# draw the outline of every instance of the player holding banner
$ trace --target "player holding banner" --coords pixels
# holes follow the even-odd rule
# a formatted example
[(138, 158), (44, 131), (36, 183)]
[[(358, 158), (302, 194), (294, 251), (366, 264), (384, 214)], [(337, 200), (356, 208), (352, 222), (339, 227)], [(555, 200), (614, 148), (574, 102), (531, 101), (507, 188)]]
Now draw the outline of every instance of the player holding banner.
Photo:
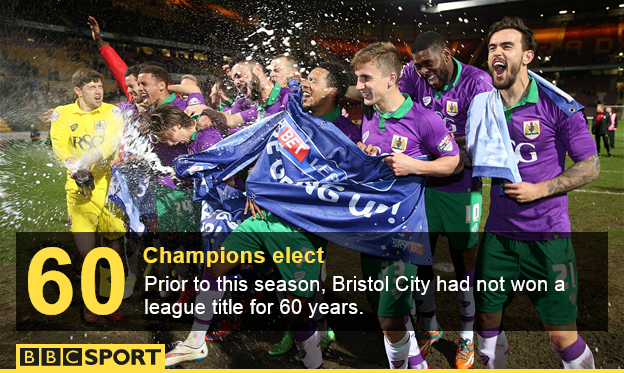
[[(393, 153), (384, 160), (396, 176), (414, 175), (443, 177), (459, 173), (463, 168), (457, 145), (447, 131), (443, 121), (438, 115), (414, 104), (409, 96), (399, 91), (398, 81), (402, 66), (401, 57), (397, 49), (390, 43), (375, 43), (357, 52), (352, 61), (351, 66), (358, 78), (357, 89), (361, 92), (365, 105), (372, 106), (375, 111), (371, 119), (364, 117), (362, 125), (362, 143), (357, 144), (370, 155)], [(376, 308), (381, 327), (385, 335), (386, 352), (391, 368), (427, 368), (428, 364), (420, 352), (409, 316), (412, 305), (412, 291), (400, 292), (395, 286), (392, 290), (377, 292), (367, 292), (368, 302)], [(391, 261), (378, 257), (362, 254), (362, 270), (364, 279), (379, 279), (390, 278), (392, 283), (401, 275), (416, 277), (417, 266), (401, 261)], [(428, 162), (416, 159), (425, 156), (436, 158)]]
[[(82, 266), (82, 261), (96, 245), (95, 231), (101, 233), (101, 246), (109, 247), (120, 253), (120, 239), (125, 233), (123, 214), (114, 204), (107, 201), (108, 188), (111, 177), (110, 163), (116, 154), (123, 127), (123, 121), (120, 109), (110, 104), (103, 103), (102, 74), (90, 69), (78, 69), (72, 77), (74, 91), (78, 97), (75, 103), (55, 108), (51, 121), (50, 135), (55, 156), (68, 167), (66, 189), (70, 232), (73, 236), (79, 258), (78, 271)], [(106, 260), (99, 268), (100, 276), (99, 296), (108, 298), (110, 294), (110, 268)], [(85, 305), (83, 315), (87, 323), (96, 323), (99, 316), (93, 313)], [(119, 310), (108, 316), (111, 321), (122, 320), (122, 315)]]
[[(522, 182), (508, 183), (496, 178), (492, 179), (490, 212), (477, 258), (475, 275), (477, 280), (498, 280), (502, 277), (507, 282), (517, 280), (546, 280), (549, 286), (548, 292), (528, 292), (529, 297), (540, 316), (555, 351), (561, 359), (565, 368), (594, 368), (593, 355), (577, 332), (576, 321), (578, 311), (576, 302), (577, 284), (575, 257), (571, 242), (571, 232), (566, 193), (595, 180), (601, 168), (591, 135), (580, 111), (573, 107), (567, 107), (560, 93), (529, 75), (527, 67), (534, 57), (537, 44), (533, 33), (518, 17), (506, 18), (493, 24), (488, 33), (488, 64), (495, 88), (499, 90), (504, 112), (497, 115), (505, 117), (511, 143), (514, 147)], [(483, 290), (475, 293), (477, 312), (477, 328), (480, 354), (486, 368), (506, 368), (508, 345), (502, 326), (503, 309), (513, 300), (514, 292), (508, 287), (506, 291)], [(480, 94), (473, 102), (468, 122), (469, 127), (482, 120), (484, 111), (476, 108)], [(555, 280), (563, 279), (567, 285), (565, 291), (554, 291)], [(565, 170), (566, 152), (576, 164)]]

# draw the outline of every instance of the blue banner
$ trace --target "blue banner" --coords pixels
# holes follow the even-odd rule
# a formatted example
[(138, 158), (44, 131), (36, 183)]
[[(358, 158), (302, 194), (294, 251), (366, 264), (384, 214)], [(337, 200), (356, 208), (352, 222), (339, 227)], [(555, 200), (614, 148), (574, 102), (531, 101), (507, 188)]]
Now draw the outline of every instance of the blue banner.
[[(202, 200), (201, 225), (200, 230), (202, 233), (204, 252), (211, 251), (220, 249), (222, 243), (233, 230), (251, 214), (244, 215), (244, 211), (246, 200), (244, 193), (223, 183), (213, 187), (213, 193), (206, 197)], [(196, 182), (196, 185), (200, 182)]]
[(148, 204), (154, 204), (147, 209), (152, 211), (144, 211), (146, 203), (144, 203), (143, 199), (153, 195), (149, 193), (151, 176), (145, 174), (135, 167), (126, 165), (118, 167), (113, 167), (111, 180), (109, 186), (108, 195), (108, 199), (117, 205), (128, 216), (128, 231), (140, 239), (145, 231), (145, 226), (140, 220), (140, 216), (144, 214), (154, 214), (155, 212), (155, 201)]
[(372, 157), (367, 155), (331, 123), (304, 112), (291, 98), (287, 111), (276, 114), (241, 131), (201, 153), (179, 157), (174, 163), (178, 176), (199, 179), (201, 185), (195, 189), (195, 199), (210, 198), (210, 188), (256, 161), (246, 181), (247, 196), (261, 206), (289, 223), (344, 247), (379, 257), (426, 265), (432, 264), (425, 207), (424, 177), (395, 177), (383, 161), (384, 156)]

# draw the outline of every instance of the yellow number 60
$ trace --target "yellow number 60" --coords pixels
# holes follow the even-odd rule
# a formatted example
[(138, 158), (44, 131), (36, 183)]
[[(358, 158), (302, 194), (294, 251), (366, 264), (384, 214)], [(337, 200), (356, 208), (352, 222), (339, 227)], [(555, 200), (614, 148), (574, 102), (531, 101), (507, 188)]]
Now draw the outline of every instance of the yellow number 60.
[[(81, 281), (82, 295), (86, 306), (94, 313), (101, 315), (111, 314), (118, 309), (121, 304), (123, 297), (124, 269), (120, 256), (114, 250), (104, 247), (100, 247), (93, 250), (86, 256), (83, 266)], [(46, 315), (57, 315), (65, 311), (69, 306), (73, 297), (73, 289), (70, 281), (65, 274), (58, 271), (50, 271), (42, 273), (44, 263), (49, 259), (55, 259), (59, 265), (66, 265), (71, 264), (71, 259), (65, 251), (57, 247), (49, 247), (39, 251), (33, 258), (30, 265), (28, 275), (28, 289), (31, 302), (37, 311)], [(109, 261), (111, 269), (111, 292), (109, 300), (106, 304), (100, 304), (95, 295), (95, 268), (98, 260), (103, 258)], [(55, 304), (48, 303), (43, 296), (43, 286), (50, 281), (56, 282), (59, 287), (59, 298)]]

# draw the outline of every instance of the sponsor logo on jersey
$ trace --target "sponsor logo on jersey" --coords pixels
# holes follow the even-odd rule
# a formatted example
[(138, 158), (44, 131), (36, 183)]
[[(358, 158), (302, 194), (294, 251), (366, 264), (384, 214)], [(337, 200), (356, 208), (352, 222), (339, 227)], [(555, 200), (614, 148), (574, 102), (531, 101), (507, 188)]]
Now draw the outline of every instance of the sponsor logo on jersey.
[(51, 122), (55, 123), (54, 122), (60, 117), (60, 114), (56, 111), (54, 111), (51, 117)]
[(453, 151), (454, 148), (452, 139), (451, 139), (450, 135), (447, 134), (438, 145), (438, 149), (441, 151), (445, 152), (449, 152)]
[(450, 116), (456, 116), (458, 113), (458, 101), (447, 100), (446, 107), (446, 113)]
[(121, 117), (121, 110), (117, 107), (116, 107), (112, 109), (112, 111), (117, 117)]
[(279, 142), (300, 162), (302, 162), (310, 151), (310, 148), (295, 131), (291, 126), (287, 126), (279, 135)]
[(106, 126), (105, 121), (96, 121), (95, 124), (95, 130), (98, 132), (102, 132), (104, 131)]
[(531, 120), (529, 121), (523, 121), (523, 124), (524, 136), (529, 139), (532, 140), (540, 136), (541, 125), (540, 120)]
[(77, 129), (78, 125), (79, 124), (74, 124), (70, 126), (71, 131), (75, 131)]
[(363, 135), (362, 138), (362, 142), (365, 143), (368, 138), (370, 134), (370, 131), (366, 131)]
[(81, 137), (79, 136), (72, 136), (74, 148), (80, 147), (81, 150), (90, 150), (97, 147), (103, 143), (103, 137), (98, 135), (92, 137), (88, 134)]
[(401, 153), (405, 151), (407, 146), (408, 138), (409, 137), (394, 134), (393, 137), (392, 141), (391, 148), (393, 151)]
[(187, 101), (187, 106), (190, 106), (197, 105), (201, 104), (200, 100), (198, 98), (194, 97), (193, 97)]
[[(515, 140), (510, 140), (515, 153), (517, 163), (532, 163), (538, 161), (537, 152), (529, 150), (531, 149), (535, 149), (535, 145), (531, 143), (518, 143), (517, 146)], [(529, 147), (523, 151), (522, 147)]]
[(423, 106), (427, 106), (431, 103), (432, 99), (430, 96), (425, 96), (427, 97), (423, 97)]

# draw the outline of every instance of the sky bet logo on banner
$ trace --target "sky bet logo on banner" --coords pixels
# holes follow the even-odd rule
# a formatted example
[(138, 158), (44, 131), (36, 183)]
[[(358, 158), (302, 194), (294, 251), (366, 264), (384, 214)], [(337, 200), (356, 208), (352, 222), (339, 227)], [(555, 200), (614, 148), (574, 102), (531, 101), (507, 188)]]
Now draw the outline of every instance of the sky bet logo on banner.
[(142, 370), (154, 372), (164, 368), (164, 345), (122, 345), (108, 344), (104, 345), (92, 344), (77, 344), (57, 345), (48, 344), (44, 345), (17, 345), (17, 369), (21, 371), (40, 371), (47, 368), (65, 371), (74, 366), (81, 370), (98, 371), (109, 371), (113, 368), (117, 370), (121, 367), (121, 371), (133, 371)]

